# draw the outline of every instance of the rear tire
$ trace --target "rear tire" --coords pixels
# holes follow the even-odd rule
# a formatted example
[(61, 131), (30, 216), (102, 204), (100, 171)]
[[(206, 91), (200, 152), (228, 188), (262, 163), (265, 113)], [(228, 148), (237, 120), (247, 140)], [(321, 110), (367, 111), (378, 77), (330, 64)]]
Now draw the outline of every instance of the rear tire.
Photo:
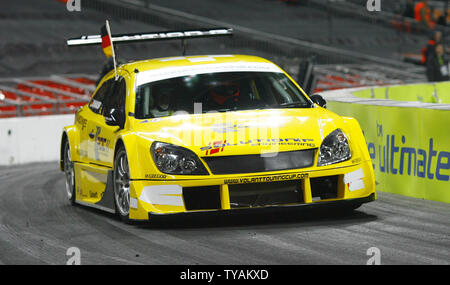
[(128, 163), (127, 155), (125, 150), (123, 146), (120, 146), (115, 155), (113, 177), (115, 210), (123, 222), (130, 223), (129, 215), (130, 195), (130, 179)]
[(64, 146), (64, 164), (63, 162), (65, 177), (65, 182), (66, 194), (68, 199), (72, 205), (74, 204), (76, 199), (75, 174), (74, 165), (71, 159), (70, 147), (69, 142), (70, 141), (66, 140)]

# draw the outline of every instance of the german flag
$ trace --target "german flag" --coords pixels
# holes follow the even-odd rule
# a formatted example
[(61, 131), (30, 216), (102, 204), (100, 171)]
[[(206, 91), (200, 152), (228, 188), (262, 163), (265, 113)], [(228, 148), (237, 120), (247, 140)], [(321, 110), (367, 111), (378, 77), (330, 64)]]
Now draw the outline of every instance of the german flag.
[(113, 57), (113, 52), (111, 44), (111, 39), (107, 29), (106, 23), (105, 25), (103, 25), (101, 29), (102, 47), (104, 53), (107, 58), (110, 58), (112, 55)]

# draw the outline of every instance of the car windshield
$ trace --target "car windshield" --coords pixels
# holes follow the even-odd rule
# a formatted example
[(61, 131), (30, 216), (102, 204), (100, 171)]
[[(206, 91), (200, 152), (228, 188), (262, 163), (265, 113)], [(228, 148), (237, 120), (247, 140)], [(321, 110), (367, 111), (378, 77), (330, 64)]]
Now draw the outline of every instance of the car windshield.
[[(170, 116), (176, 112), (183, 111), (190, 114), (194, 113), (194, 104), (201, 104), (202, 113), (214, 111), (218, 112), (278, 108), (311, 108), (311, 103), (302, 93), (289, 78), (282, 73), (264, 72), (225, 72), (221, 73), (213, 73), (184, 76), (147, 83), (137, 87), (135, 117), (140, 119)], [(196, 106), (196, 112), (200, 109)]]

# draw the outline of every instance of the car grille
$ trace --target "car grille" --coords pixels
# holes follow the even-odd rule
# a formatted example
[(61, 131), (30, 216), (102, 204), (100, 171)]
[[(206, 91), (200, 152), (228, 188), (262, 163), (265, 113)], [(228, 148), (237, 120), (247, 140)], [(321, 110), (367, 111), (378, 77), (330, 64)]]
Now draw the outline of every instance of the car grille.
[(228, 156), (206, 157), (202, 157), (207, 164), (213, 174), (230, 174), (251, 173), (287, 170), (309, 167), (313, 165), (314, 159), (315, 149), (311, 149), (308, 150), (280, 152), (273, 155), (267, 154), (263, 156), (259, 154), (255, 155), (242, 155)]
[(312, 178), (310, 180), (311, 189), (311, 193), (313, 200), (333, 199), (338, 197), (338, 182), (339, 176), (328, 176), (324, 177)]
[(303, 193), (300, 180), (295, 180), (293, 181), (287, 181), (264, 183), (240, 184), (228, 185), (230, 197), (230, 204), (231, 208), (253, 207), (271, 206), (289, 204), (300, 204), (304, 202)]
[(186, 210), (216, 210), (221, 208), (220, 191), (220, 186), (216, 185), (217, 186), (209, 186), (187, 187), (183, 187), (183, 198), (185, 205)]

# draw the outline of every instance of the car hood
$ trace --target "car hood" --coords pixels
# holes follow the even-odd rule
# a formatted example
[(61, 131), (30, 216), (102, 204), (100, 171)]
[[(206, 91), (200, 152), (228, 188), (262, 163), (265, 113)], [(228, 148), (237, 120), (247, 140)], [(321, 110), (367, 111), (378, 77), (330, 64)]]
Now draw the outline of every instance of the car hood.
[(277, 109), (242, 111), (184, 115), (179, 115), (152, 119), (140, 120), (135, 124), (135, 130), (138, 136), (148, 140), (165, 142), (185, 147), (191, 150), (200, 156), (207, 156), (212, 155), (216, 156), (270, 153), (318, 148), (325, 137), (344, 123), (341, 117), (325, 109), (317, 107), (304, 109)]

